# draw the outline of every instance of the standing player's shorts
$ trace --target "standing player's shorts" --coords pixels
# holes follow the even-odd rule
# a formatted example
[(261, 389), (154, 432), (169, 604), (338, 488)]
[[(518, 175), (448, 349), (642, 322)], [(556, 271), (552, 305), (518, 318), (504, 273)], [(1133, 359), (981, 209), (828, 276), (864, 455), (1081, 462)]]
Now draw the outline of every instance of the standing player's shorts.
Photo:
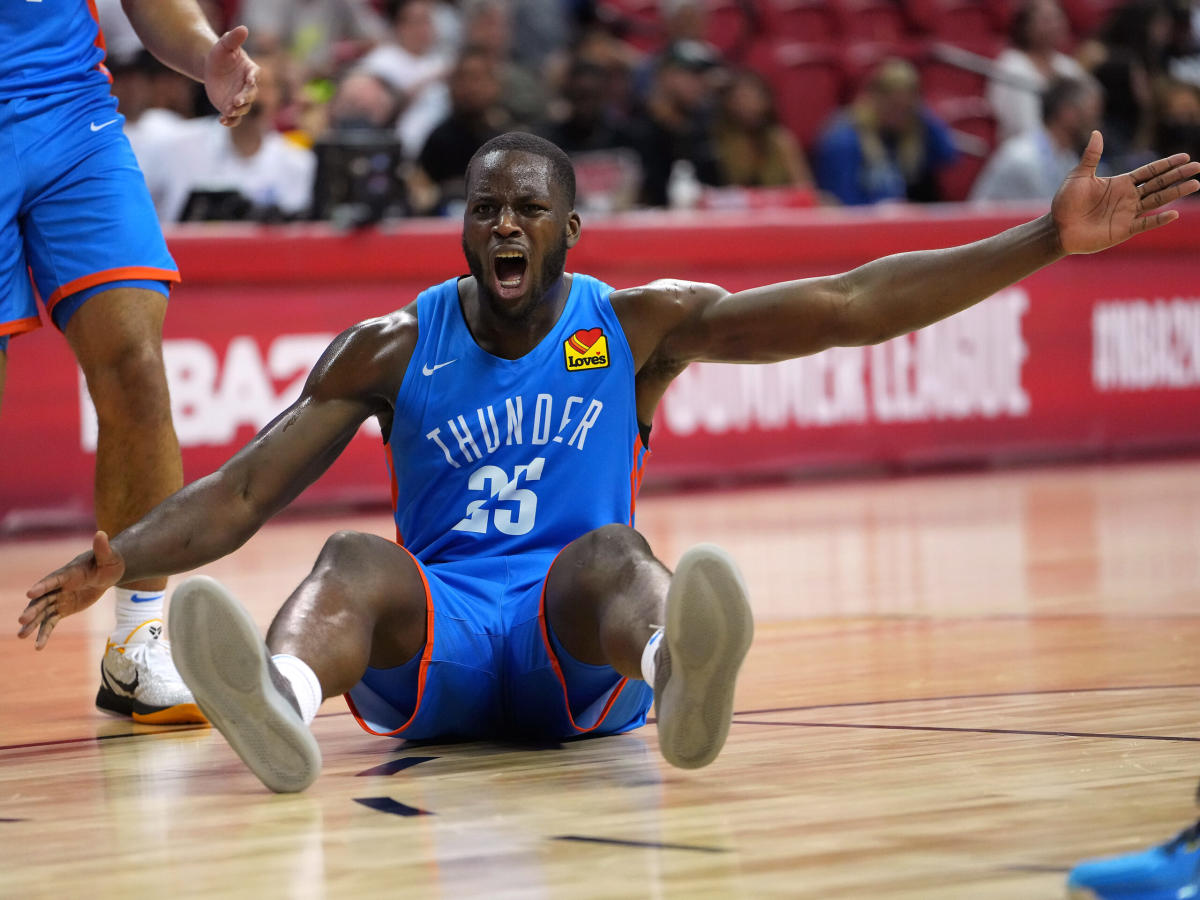
[(427, 588), (427, 642), (424, 650), (405, 665), (389, 669), (370, 669), (345, 697), (360, 726), (374, 734), (410, 739), (440, 738), (549, 740), (620, 733), (642, 726), (654, 695), (650, 686), (639, 680), (628, 680), (611, 667), (585, 664), (571, 658), (550, 630), (544, 610), (544, 583), (554, 554), (467, 560), (430, 566), (419, 563)]
[(60, 330), (87, 297), (118, 284), (129, 284), (168, 293), (167, 283), (180, 281), (177, 268), (166, 247), (144, 179), (122, 129), (124, 120), (108, 90), (90, 88), (61, 95), (0, 101), (0, 251), (0, 335), (16, 334), (38, 328), (39, 320), (30, 274), (51, 317)]

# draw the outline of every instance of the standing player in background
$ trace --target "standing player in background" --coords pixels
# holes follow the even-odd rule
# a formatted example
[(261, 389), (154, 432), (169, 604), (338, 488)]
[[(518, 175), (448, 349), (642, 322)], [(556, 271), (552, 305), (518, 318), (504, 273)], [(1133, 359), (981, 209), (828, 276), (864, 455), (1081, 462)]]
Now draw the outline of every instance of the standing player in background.
[[(0, 236), (0, 395), (3, 390), (9, 338), (40, 326), (35, 291), (56, 327), (64, 334), (83, 371), (99, 422), (95, 483), (95, 515), (100, 529), (120, 531), (182, 485), (179, 445), (173, 427), (161, 345), (168, 286), (180, 278), (163, 239), (147, 189), (122, 127), (104, 60), (104, 45), (91, 0), (2, 0), (0, 8)], [(116, 624), (102, 661), (97, 706), (150, 723), (203, 722), (161, 639), (165, 578), (156, 576), (124, 580), (116, 591)], [(145, 47), (167, 66), (202, 82), (224, 125), (235, 126), (255, 100), (257, 67), (242, 49), (247, 29), (237, 28), (218, 39), (194, 0), (124, 0), (123, 6)]]
[(724, 552), (706, 545), (687, 551), (672, 575), (634, 528), (634, 501), (656, 408), (672, 380), (694, 360), (763, 364), (839, 346), (877, 343), (948, 317), (1070, 253), (1094, 253), (1177, 217), (1159, 206), (1196, 191), (1200, 164), (1181, 154), (1115, 178), (1096, 178), (1103, 142), (1097, 132), (1044, 217), (964, 247), (893, 255), (845, 273), (729, 293), (713, 285), (664, 280), (619, 292), (586, 275), (565, 275), (566, 255), (581, 235), (572, 165), (560, 148), (532, 135), (507, 134), (485, 143), (468, 164), (462, 244), (470, 273), (429, 288), (402, 310), (354, 326), (336, 339), (311, 373), (300, 398), (218, 471), (185, 488), (112, 540), (97, 532), (92, 549), (30, 588), (19, 632), (43, 647), (61, 618), (85, 608), (117, 580), (187, 571), (234, 551), (326, 469), (369, 417), (378, 417), (390, 456), (398, 542), (344, 531), (329, 538), (312, 571), (277, 613), (264, 644), (249, 614), (212, 579), (194, 578), (175, 591), (171, 610), (176, 662), (202, 709), (259, 778), (274, 791), (302, 791), (319, 773), (320, 753), (309, 727), (322, 699), (345, 692), (360, 725), (375, 734), (428, 739), (451, 736), (550, 739), (624, 732), (642, 725), (652, 699), (657, 706), (659, 749), (673, 766), (700, 767), (715, 759), (730, 729), (734, 682), (754, 629), (740, 577)]

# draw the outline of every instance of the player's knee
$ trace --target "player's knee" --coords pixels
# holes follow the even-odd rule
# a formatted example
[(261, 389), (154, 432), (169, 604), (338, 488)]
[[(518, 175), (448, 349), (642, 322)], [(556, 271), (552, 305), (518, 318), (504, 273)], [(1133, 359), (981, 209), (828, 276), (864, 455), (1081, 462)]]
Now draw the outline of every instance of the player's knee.
[(593, 557), (603, 561), (617, 563), (623, 561), (637, 562), (643, 559), (651, 553), (648, 542), (639, 532), (624, 524), (610, 523), (593, 530), (581, 539), (588, 543), (588, 550)]
[(352, 568), (361, 566), (368, 551), (371, 536), (351, 530), (340, 530), (327, 537), (319, 556), (319, 564), (337, 569)]
[(584, 592), (593, 590), (600, 594), (606, 594), (610, 592), (613, 579), (631, 575), (636, 566), (653, 556), (647, 541), (639, 532), (624, 524), (606, 524), (580, 537), (572, 548), (574, 557), (578, 564), (575, 568), (577, 587)]
[(113, 354), (102, 360), (83, 362), (86, 380), (99, 418), (103, 421), (110, 419), (127, 419), (143, 422), (169, 415), (169, 394), (160, 351), (157, 346), (131, 346), (124, 352)]

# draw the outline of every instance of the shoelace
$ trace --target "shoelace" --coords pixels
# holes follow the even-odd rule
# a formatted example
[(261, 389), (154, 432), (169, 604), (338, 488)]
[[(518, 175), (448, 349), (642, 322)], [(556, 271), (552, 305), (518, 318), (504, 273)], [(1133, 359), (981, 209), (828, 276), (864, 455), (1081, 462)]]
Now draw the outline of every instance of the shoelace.
[[(159, 676), (169, 675), (172, 680), (178, 680), (170, 650), (170, 645), (168, 640), (162, 638), (158, 639), (129, 643), (122, 646), (127, 657), (133, 661), (144, 664), (149, 668), (156, 671)], [(156, 655), (161, 658), (164, 653), (168, 664), (168, 671), (161, 671), (162, 667), (154, 665)]]

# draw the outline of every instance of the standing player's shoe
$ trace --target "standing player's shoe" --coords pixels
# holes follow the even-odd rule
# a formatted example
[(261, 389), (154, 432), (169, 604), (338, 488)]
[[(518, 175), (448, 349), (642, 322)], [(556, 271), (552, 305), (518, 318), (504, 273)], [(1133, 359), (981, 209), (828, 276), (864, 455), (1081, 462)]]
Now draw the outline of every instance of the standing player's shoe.
[(138, 626), (120, 644), (109, 640), (100, 666), (101, 684), (96, 697), (96, 706), (102, 710), (132, 717), (136, 721), (148, 724), (182, 724), (205, 723), (205, 719), (175, 668), (167, 641), (162, 639), (163, 624), (160, 619), (151, 619)]
[(1178, 900), (1200, 897), (1200, 820), (1169, 841), (1144, 851), (1115, 857), (1082, 862), (1070, 872), (1067, 883), (1068, 893), (1072, 900)]
[(679, 768), (699, 768), (712, 762), (723, 748), (731, 723), (736, 677), (753, 637), (753, 620), (744, 583), (732, 559), (721, 548), (704, 543), (688, 550), (682, 557), (671, 580), (666, 602), (666, 622), (656, 665), (654, 694), (660, 752), (669, 763)]
[(291, 687), (275, 667), (252, 618), (218, 582), (202, 575), (185, 580), (174, 592), (169, 609), (169, 622), (174, 642), (173, 654), (181, 676), (193, 693), (200, 708), (257, 777), (271, 790), (282, 793), (303, 791), (318, 777), (322, 757), (316, 740), (302, 718)]

